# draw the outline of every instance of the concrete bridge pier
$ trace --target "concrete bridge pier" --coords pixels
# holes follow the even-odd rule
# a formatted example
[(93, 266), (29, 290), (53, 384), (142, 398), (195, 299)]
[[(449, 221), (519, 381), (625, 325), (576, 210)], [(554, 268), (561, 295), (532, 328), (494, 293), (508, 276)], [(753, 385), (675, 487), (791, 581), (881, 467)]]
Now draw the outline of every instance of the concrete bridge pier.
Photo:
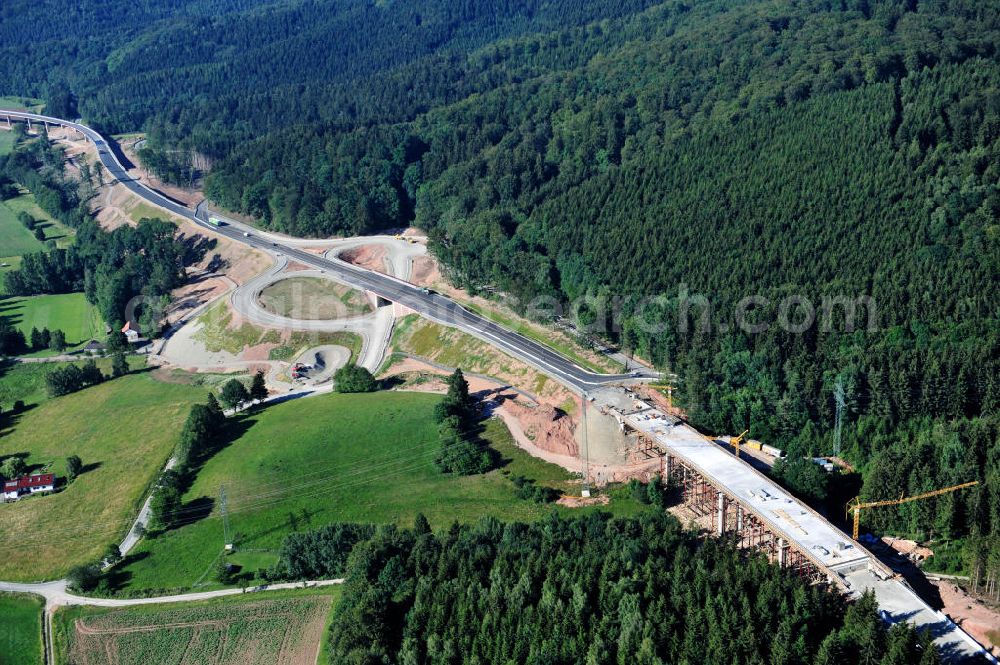
[(789, 542), (783, 538), (778, 538), (777, 545), (777, 554), (778, 564), (780, 568), (784, 568), (788, 567)]
[(726, 528), (727, 506), (727, 502), (725, 494), (721, 491), (717, 493), (717, 535), (722, 536), (725, 534)]

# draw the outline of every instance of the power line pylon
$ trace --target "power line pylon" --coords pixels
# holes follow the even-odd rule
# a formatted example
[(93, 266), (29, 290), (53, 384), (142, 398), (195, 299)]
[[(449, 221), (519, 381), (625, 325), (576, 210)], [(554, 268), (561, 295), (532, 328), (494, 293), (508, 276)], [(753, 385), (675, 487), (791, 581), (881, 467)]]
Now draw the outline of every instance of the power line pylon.
[(845, 406), (845, 397), (842, 378), (838, 377), (834, 392), (834, 396), (836, 404), (835, 419), (834, 442), (834, 455), (839, 457), (841, 452), (842, 426), (843, 413)]
[(227, 500), (224, 486), (220, 484), (220, 496), (219, 503), (221, 515), (223, 520), (224, 534), (224, 546), (227, 551), (232, 550), (233, 547), (230, 535)]

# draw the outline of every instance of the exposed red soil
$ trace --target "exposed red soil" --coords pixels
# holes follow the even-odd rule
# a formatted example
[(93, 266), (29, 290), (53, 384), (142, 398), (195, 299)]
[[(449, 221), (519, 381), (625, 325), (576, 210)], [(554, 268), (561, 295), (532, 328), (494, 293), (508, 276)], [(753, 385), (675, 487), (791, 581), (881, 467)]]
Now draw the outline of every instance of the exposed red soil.
[(364, 245), (359, 247), (350, 249), (340, 254), (339, 258), (349, 263), (371, 270), (383, 273), (387, 273), (386, 260), (387, 253), (385, 247), (380, 245)]
[(221, 276), (203, 275), (188, 277), (192, 280), (171, 292), (171, 303), (165, 315), (166, 324), (172, 324), (180, 320), (199, 307), (211, 301), (225, 293), (232, 287), (232, 282)]
[(938, 581), (930, 580), (937, 589), (944, 605), (941, 611), (947, 615), (994, 655), (1000, 655), (1000, 610), (988, 606), (979, 601), (951, 581), (945, 580)]
[(610, 501), (610, 497), (605, 493), (600, 495), (586, 498), (574, 496), (564, 496), (558, 499), (556, 503), (565, 507), (574, 508), (596, 505), (607, 505)]
[(580, 455), (575, 436), (576, 425), (566, 413), (549, 405), (530, 406), (512, 400), (504, 402), (504, 408), (518, 419), (526, 433), (536, 446), (546, 451), (574, 457)]
[[(245, 347), (241, 355), (241, 360), (252, 361), (265, 361), (269, 359), (270, 351), (280, 345), (272, 343), (264, 343), (253, 346)], [(266, 372), (270, 367), (264, 366), (262, 368)], [(254, 368), (255, 371), (260, 368)]]
[(886, 536), (881, 539), (887, 546), (916, 562), (920, 561), (934, 555), (934, 551), (929, 548), (921, 546), (913, 540), (908, 540)]
[(416, 285), (429, 287), (437, 284), (443, 280), (437, 262), (429, 255), (414, 257), (411, 268), (410, 281)]

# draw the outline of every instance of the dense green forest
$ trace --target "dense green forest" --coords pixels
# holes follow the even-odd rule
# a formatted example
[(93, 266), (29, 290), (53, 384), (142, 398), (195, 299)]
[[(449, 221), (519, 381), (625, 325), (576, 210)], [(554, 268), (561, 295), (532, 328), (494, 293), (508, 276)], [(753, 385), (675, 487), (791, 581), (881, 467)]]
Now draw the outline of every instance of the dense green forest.
[[(0, 8), (0, 91), (44, 97), (53, 114), (79, 114), (102, 130), (148, 132), (149, 164), (170, 178), (191, 180), (193, 159), (210, 166), (204, 185), (211, 198), (274, 229), (302, 235), (365, 233), (412, 223), (425, 228), (453, 280), (471, 289), (503, 292), (522, 309), (537, 296), (590, 303), (576, 310), (598, 333), (679, 376), (678, 393), (693, 423), (712, 433), (744, 430), (797, 456), (833, 452), (834, 385), (843, 385), (846, 402), (842, 455), (861, 471), (864, 498), (896, 497), (972, 479), (984, 481), (974, 490), (871, 515), (870, 528), (924, 537), (968, 539), (968, 569), (1000, 579), (1000, 195), (1000, 6), (975, 0), (556, 0), (366, 2), (272, 1), (95, 3), (67, 9), (64, 0), (12, 1)], [(853, 329), (841, 309), (799, 332), (781, 329), (782, 303), (789, 295), (804, 298), (819, 312), (824, 298), (864, 299)], [(770, 328), (753, 334), (735, 324), (747, 297), (762, 298), (750, 317)], [(614, 303), (615, 321), (601, 317), (601, 299)]]
[(346, 525), (290, 536), (282, 551), (283, 569), (294, 576), (346, 574), (347, 582), (330, 629), (330, 663), (471, 663), (592, 664), (719, 663), (928, 665), (939, 662), (935, 647), (904, 622), (887, 629), (879, 618), (873, 595), (848, 605), (838, 596), (786, 574), (759, 555), (747, 556), (725, 541), (701, 540), (671, 517), (651, 511), (635, 519), (614, 519), (601, 513), (572, 519), (552, 518), (535, 524), (504, 523), (491, 519), (434, 534), (420, 516), (413, 530)]

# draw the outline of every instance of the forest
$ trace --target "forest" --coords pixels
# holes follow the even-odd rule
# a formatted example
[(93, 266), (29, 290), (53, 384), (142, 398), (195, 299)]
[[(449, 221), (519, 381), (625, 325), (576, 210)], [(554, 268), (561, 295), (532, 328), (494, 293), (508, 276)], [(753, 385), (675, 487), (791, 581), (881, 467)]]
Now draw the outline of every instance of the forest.
[[(982, 481), (973, 490), (874, 514), (864, 525), (876, 531), (967, 543), (965, 567), (1000, 591), (1000, 199), (1000, 6), (971, 0), (627, 0), (346, 2), (313, 0), (143, 1), (121, 8), (107, 0), (64, 11), (66, 2), (13, 0), (0, 9), (0, 91), (43, 97), (53, 114), (78, 114), (101, 130), (147, 132), (150, 163), (165, 177), (189, 183), (194, 161), (205, 166), (204, 191), (217, 202), (276, 230), (304, 236), (366, 233), (413, 224), (426, 230), (451, 279), (474, 292), (498, 293), (527, 314), (537, 296), (555, 298), (580, 324), (671, 373), (690, 421), (711, 434), (743, 431), (798, 456), (834, 453), (835, 390), (841, 385), (845, 402), (840, 455), (858, 470), (865, 499), (894, 498), (970, 480)], [(790, 298), (820, 311), (824, 299), (864, 302), (857, 324), (841, 308), (798, 331), (778, 324)], [(749, 317), (767, 328), (751, 333), (740, 323), (747, 297), (755, 300)]]
[(905, 622), (886, 629), (870, 594), (850, 605), (838, 596), (784, 573), (761, 556), (743, 554), (726, 541), (704, 541), (659, 510), (620, 520), (600, 513), (569, 519), (553, 515), (531, 525), (486, 518), (477, 523), (434, 532), (420, 515), (411, 531), (391, 526), (337, 526), (289, 537), (282, 554), (287, 571), (299, 574), (343, 574), (348, 581), (329, 630), (330, 663), (529, 663), (533, 664), (612, 663), (720, 663), (929, 665), (940, 662), (935, 646)]

